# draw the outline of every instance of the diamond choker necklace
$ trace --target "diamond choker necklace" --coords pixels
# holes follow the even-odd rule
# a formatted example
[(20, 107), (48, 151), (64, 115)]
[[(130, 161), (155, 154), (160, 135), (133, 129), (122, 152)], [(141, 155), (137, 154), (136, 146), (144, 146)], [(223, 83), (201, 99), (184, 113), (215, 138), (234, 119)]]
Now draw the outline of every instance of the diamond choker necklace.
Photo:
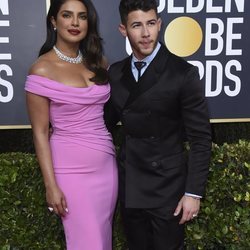
[(75, 64), (79, 64), (82, 63), (83, 59), (83, 56), (80, 50), (79, 49), (78, 56), (74, 58), (73, 57), (69, 57), (65, 55), (55, 46), (53, 46), (53, 48), (56, 54), (61, 60), (71, 63)]

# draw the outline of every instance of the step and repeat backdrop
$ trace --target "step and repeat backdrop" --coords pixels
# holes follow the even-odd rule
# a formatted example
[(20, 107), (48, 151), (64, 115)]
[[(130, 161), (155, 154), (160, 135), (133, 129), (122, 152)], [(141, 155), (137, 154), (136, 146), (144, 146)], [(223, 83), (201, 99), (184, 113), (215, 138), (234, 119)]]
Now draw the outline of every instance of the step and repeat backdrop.
[[(250, 69), (250, 34), (249, 30), (250, 22), (250, 1), (244, 0), (158, 0), (158, 11), (163, 21), (160, 39), (171, 51), (198, 67), (208, 101), (210, 113), (211, 122), (250, 122), (250, 79), (249, 75)], [(49, 5), (49, 0), (0, 0), (0, 128), (25, 128), (30, 126), (26, 110), (24, 84), (30, 65), (36, 60), (40, 47), (44, 43), (46, 34), (46, 15)], [(122, 37), (118, 30), (118, 26), (120, 22), (118, 8), (119, 0), (107, 0), (103, 1), (93, 0), (99, 15), (100, 31), (104, 43), (105, 54), (110, 63), (120, 60), (132, 52), (127, 40)]]

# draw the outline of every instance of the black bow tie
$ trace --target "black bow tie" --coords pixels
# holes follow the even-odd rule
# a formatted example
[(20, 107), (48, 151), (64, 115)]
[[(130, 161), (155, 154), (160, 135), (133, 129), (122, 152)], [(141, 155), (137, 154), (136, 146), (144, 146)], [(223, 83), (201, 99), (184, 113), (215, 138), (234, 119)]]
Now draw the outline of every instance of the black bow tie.
[(146, 62), (142, 61), (136, 61), (138, 62), (134, 62), (134, 64), (138, 71), (138, 80), (140, 78), (141, 74), (141, 70), (145, 65), (146, 67)]

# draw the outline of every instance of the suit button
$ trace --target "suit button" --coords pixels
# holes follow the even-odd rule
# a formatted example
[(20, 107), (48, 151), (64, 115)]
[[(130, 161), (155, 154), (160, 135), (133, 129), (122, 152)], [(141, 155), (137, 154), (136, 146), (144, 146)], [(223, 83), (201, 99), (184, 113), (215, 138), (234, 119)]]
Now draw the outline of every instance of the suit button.
[(126, 110), (125, 110), (121, 113), (124, 115), (125, 115), (131, 110), (128, 109)]
[(151, 163), (152, 168), (153, 167), (157, 167), (158, 165), (158, 163), (154, 161), (154, 162)]

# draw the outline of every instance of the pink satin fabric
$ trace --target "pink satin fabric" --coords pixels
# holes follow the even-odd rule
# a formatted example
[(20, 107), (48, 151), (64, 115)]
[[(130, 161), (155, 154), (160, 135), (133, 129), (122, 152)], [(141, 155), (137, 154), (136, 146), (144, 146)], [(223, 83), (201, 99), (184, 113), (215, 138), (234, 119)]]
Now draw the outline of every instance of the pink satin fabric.
[(65, 195), (69, 211), (66, 217), (62, 218), (67, 244), (67, 250), (112, 250), (112, 219), (117, 197), (117, 168), (115, 158), (115, 152), (110, 133), (107, 130), (103, 118), (103, 106), (108, 99), (110, 94), (110, 85), (93, 85), (89, 87), (83, 88), (72, 87), (44, 77), (36, 75), (28, 75), (26, 81), (25, 90), (34, 94), (46, 97), (50, 100), (50, 121), (53, 129), (53, 133), (50, 139), (50, 143), (54, 170), (58, 184)]

